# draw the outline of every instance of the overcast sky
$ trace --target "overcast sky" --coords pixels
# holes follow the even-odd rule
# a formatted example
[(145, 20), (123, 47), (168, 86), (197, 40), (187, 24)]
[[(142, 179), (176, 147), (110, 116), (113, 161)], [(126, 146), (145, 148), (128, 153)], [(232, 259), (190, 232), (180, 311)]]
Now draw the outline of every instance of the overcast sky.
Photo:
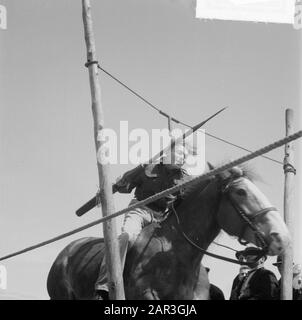
[[(229, 109), (205, 126), (207, 132), (249, 149), (254, 150), (283, 137), (285, 133), (285, 108), (292, 108), (295, 112), (295, 129), (301, 128), (298, 122), (298, 113), (301, 103), (299, 93), (301, 86), (299, 79), (299, 32), (287, 25), (195, 19), (194, 1), (166, 0), (93, 0), (93, 21), (99, 61), (102, 66), (164, 111), (193, 126), (226, 105)], [(84, 66), (86, 55), (80, 1), (62, 0), (23, 0), (1, 0), (8, 10), (8, 29), (0, 32), (0, 177), (0, 256), (47, 239), (99, 218), (101, 213), (96, 209), (79, 219), (74, 213), (77, 208), (97, 192), (98, 181), (95, 154), (88, 73)], [(47, 299), (46, 280), (49, 269), (57, 254), (72, 240), (85, 236), (100, 236), (103, 228), (99, 225), (74, 236), (37, 250), (3, 262), (8, 271), (8, 291), (0, 291), (0, 295)], [(118, 130), (120, 120), (129, 121), (129, 129), (142, 128), (149, 130), (167, 127), (167, 121), (115, 82), (105, 74), (101, 74), (102, 101), (106, 126)], [(264, 181), (257, 185), (282, 212), (284, 179), (283, 166), (259, 157), (252, 165)], [(210, 280), (222, 289), (228, 299), (232, 282), (238, 271), (238, 266), (206, 257), (203, 263), (210, 268)], [(244, 155), (243, 151), (207, 136), (206, 143), (206, 160), (217, 163)], [(134, 165), (113, 165), (110, 174), (113, 180)], [(132, 196), (116, 194), (115, 209), (125, 208)], [(223, 234), (216, 240), (237, 249), (242, 248), (237, 241)], [(234, 258), (232, 251), (212, 245), (210, 250)], [(283, 161), (284, 147), (268, 154), (275, 159)], [(276, 258), (267, 260), (267, 267), (279, 274), (271, 264)], [(295, 242), (295, 260), (302, 259)], [(297, 217), (297, 227), (301, 222), (301, 217)], [(296, 195), (295, 209), (298, 210)]]

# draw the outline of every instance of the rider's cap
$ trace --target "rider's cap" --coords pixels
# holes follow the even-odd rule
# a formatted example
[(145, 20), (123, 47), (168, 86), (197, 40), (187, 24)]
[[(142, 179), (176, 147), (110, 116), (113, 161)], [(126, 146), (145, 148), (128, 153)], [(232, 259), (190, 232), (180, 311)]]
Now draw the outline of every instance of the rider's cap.
[(249, 255), (255, 255), (255, 256), (259, 255), (259, 259), (264, 255), (260, 255), (261, 251), (260, 249), (253, 247), (249, 247), (245, 248), (245, 249), (241, 251), (237, 251), (235, 255), (238, 260), (240, 256), (244, 256), (245, 257)]

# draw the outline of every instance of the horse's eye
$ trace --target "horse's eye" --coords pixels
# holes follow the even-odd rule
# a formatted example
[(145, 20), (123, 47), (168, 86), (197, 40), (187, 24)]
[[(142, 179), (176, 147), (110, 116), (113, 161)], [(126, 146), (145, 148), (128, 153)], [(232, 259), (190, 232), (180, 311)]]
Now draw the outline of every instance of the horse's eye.
[(236, 194), (240, 196), (246, 196), (247, 194), (247, 193), (244, 189), (240, 189), (236, 191)]

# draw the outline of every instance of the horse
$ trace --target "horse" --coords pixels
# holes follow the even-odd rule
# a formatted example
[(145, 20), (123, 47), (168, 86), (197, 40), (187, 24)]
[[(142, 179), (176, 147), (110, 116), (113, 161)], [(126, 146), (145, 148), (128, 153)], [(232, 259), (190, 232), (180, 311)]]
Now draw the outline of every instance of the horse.
[[(282, 254), (290, 242), (289, 232), (277, 209), (273, 207), (267, 198), (254, 183), (250, 173), (242, 167), (237, 166), (202, 181), (196, 180), (184, 188), (181, 199), (171, 207), (171, 212), (165, 220), (160, 223), (152, 223), (144, 228), (133, 245), (127, 253), (123, 274), (125, 294), (126, 300), (208, 300), (210, 286), (206, 270), (201, 263), (205, 251), (222, 230), (235, 237), (241, 242), (250, 243), (265, 250), (266, 254), (273, 256)], [(47, 281), (47, 290), (51, 299), (94, 299), (94, 285), (97, 278), (101, 261), (104, 256), (104, 242), (103, 238), (86, 237), (72, 242), (63, 249), (54, 262), (50, 270)]]

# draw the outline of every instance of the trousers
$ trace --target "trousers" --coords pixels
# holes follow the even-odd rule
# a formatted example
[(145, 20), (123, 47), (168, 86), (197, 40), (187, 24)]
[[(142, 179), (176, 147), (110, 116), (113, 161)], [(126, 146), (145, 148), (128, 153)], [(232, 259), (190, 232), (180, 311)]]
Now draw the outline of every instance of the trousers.
[[(125, 215), (122, 227), (122, 233), (119, 238), (119, 241), (123, 236), (123, 234), (127, 234), (129, 239), (128, 242), (128, 246), (120, 246), (120, 252), (122, 268), (123, 270), (125, 261), (127, 250), (131, 248), (143, 228), (153, 222), (154, 219), (153, 210), (145, 206), (143, 207), (137, 208), (127, 212)], [(100, 290), (109, 291), (108, 284), (107, 274), (106, 259), (105, 255), (100, 266), (99, 275), (96, 281), (95, 286), (95, 290)], [(128, 206), (130, 206), (134, 204), (139, 201), (136, 199), (132, 199)]]

